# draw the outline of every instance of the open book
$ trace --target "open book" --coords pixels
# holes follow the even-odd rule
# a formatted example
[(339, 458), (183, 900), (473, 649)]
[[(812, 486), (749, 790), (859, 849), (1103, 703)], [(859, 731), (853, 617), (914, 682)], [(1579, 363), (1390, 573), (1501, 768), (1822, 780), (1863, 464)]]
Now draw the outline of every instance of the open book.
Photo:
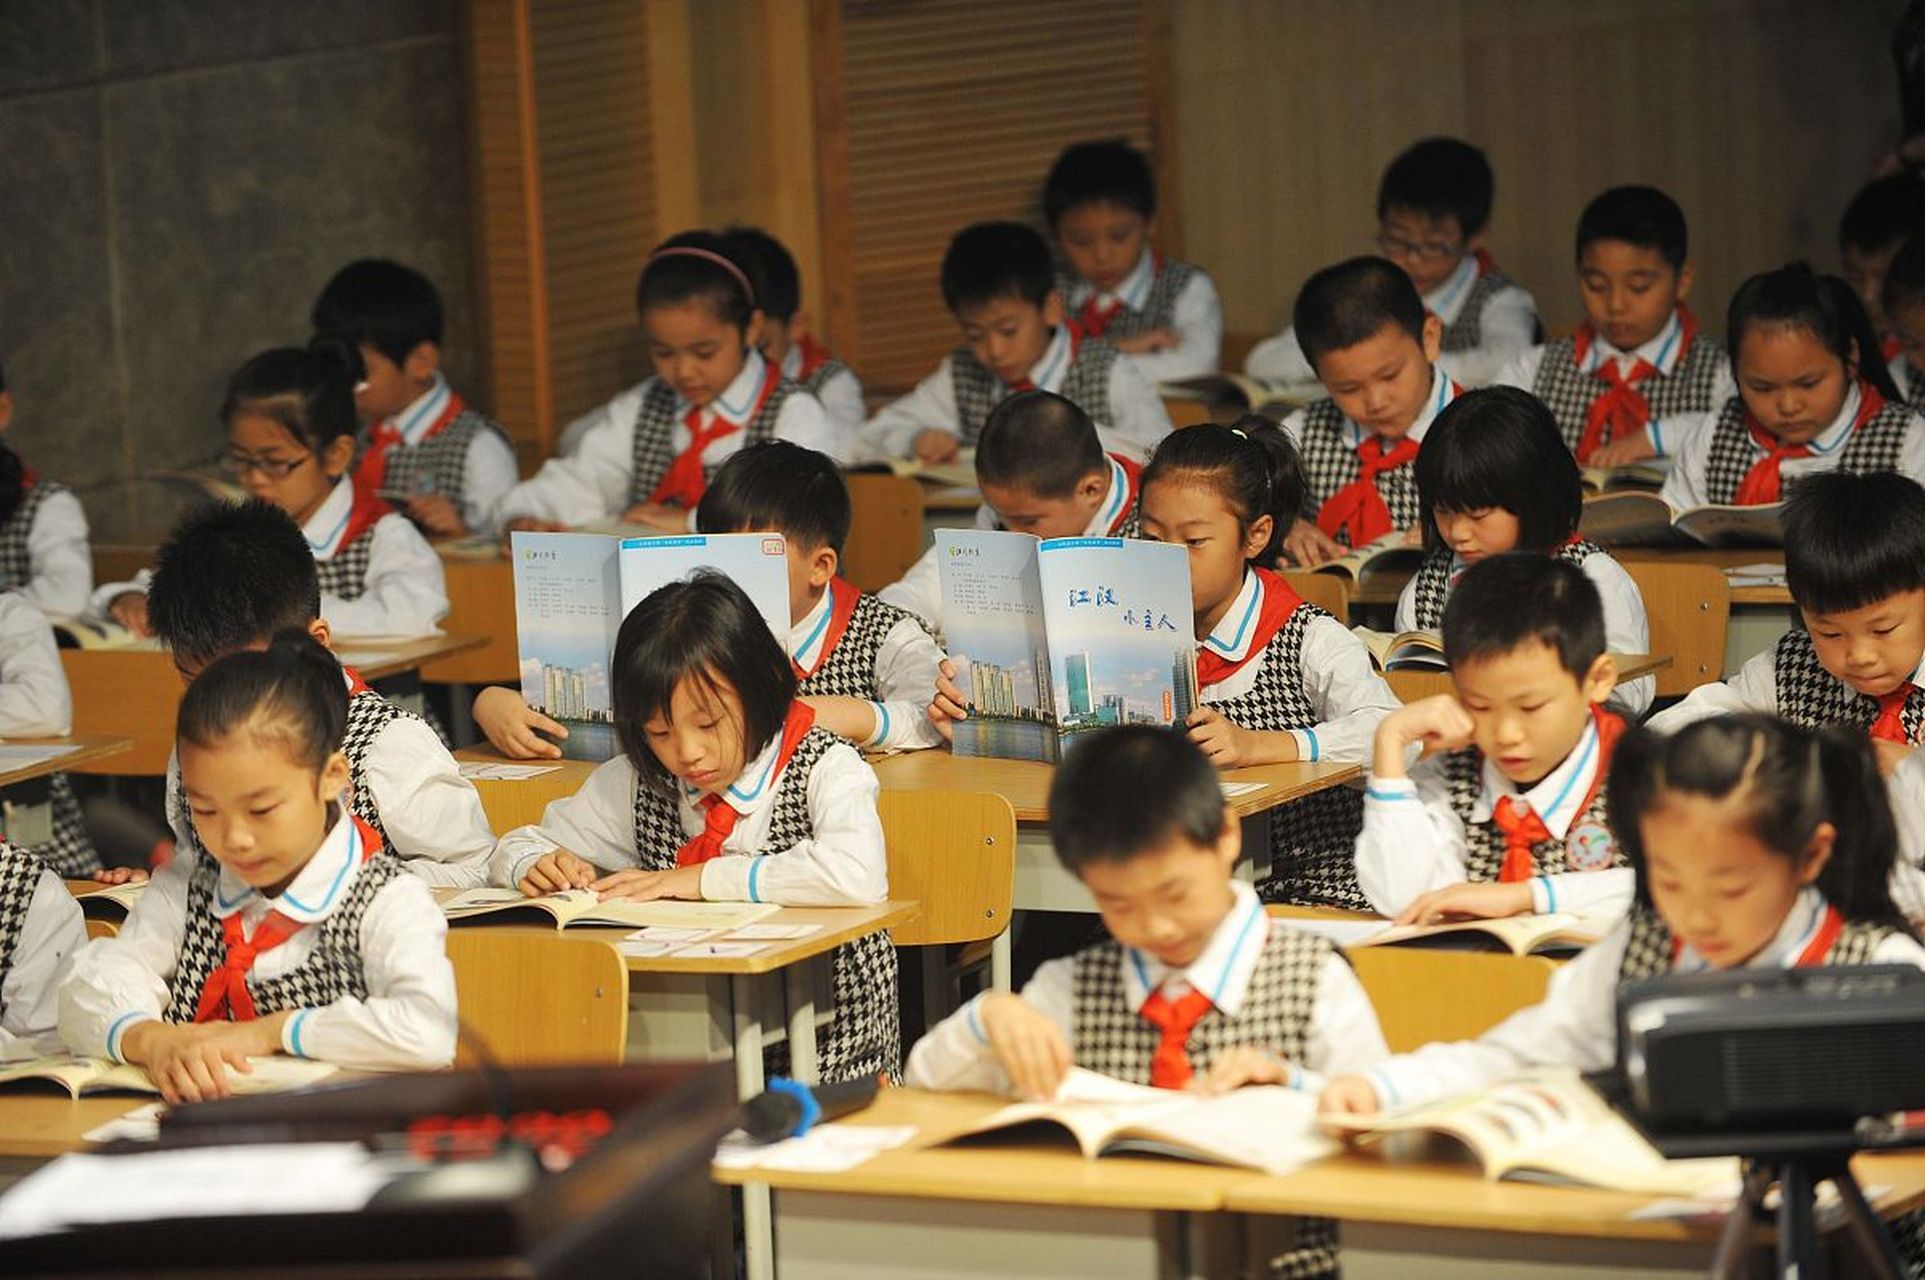
[(1487, 1179), (1595, 1187), (1634, 1194), (1709, 1198), (1737, 1192), (1740, 1170), (1736, 1158), (1667, 1161), (1570, 1068), (1546, 1068), (1465, 1096), (1370, 1117), (1324, 1117), (1328, 1126), (1370, 1140), (1401, 1132), (1433, 1132), (1457, 1141), (1479, 1159)]
[[(0, 1065), (0, 1086), (29, 1081), (57, 1084), (74, 1098), (99, 1092), (126, 1091), (154, 1094), (161, 1092), (142, 1067), (99, 1058), (53, 1057)], [(332, 1076), (339, 1069), (331, 1063), (281, 1055), (248, 1058), (251, 1072), (227, 1071), (230, 1088), (236, 1094), (268, 1093), (299, 1088)]]
[(891, 472), (897, 475), (911, 477), (938, 487), (949, 488), (974, 488), (977, 483), (974, 447), (960, 449), (956, 459), (948, 463), (930, 464), (911, 458), (891, 458), (887, 464)]
[(126, 627), (115, 622), (75, 616), (49, 616), (58, 649), (141, 649), (157, 651), (162, 647), (158, 639), (140, 637)]
[(1390, 633), (1357, 626), (1351, 629), (1370, 652), (1375, 666), (1384, 671), (1410, 669), (1447, 670), (1441, 636), (1438, 631), (1420, 630)]
[(93, 888), (76, 890), (74, 896), (85, 918), (117, 923), (124, 919), (151, 882), (143, 880), (119, 885), (97, 885)]
[(574, 925), (640, 927), (656, 926), (710, 930), (733, 930), (766, 918), (781, 910), (778, 904), (671, 900), (665, 899), (645, 902), (623, 899), (600, 900), (595, 892), (581, 888), (529, 899), (516, 889), (485, 887), (461, 891), (440, 899), (444, 914), (451, 923), (483, 916), (511, 919), (517, 914), (547, 916), (559, 930)]
[(1672, 460), (1668, 458), (1654, 458), (1610, 467), (1581, 467), (1581, 482), (1586, 494), (1626, 491), (1656, 491), (1661, 489), (1670, 472)]
[(1256, 378), (1233, 370), (1166, 381), (1158, 383), (1159, 396), (1174, 400), (1185, 400), (1247, 409), (1268, 416), (1279, 417), (1323, 397), (1326, 393), (1317, 381), (1295, 383)]
[(1337, 558), (1316, 566), (1314, 571), (1342, 577), (1357, 586), (1375, 577), (1393, 575), (1406, 579), (1416, 571), (1428, 554), (1425, 546), (1408, 544), (1405, 530), (1395, 530)]
[(1695, 507), (1676, 514), (1656, 493), (1625, 491), (1585, 499), (1578, 532), (1604, 546), (1654, 546), (1698, 544), (1709, 547), (1783, 546), (1781, 504), (1746, 506), (1715, 504)]
[(1316, 1094), (1269, 1086), (1248, 1087), (1215, 1097), (1139, 1086), (1079, 1068), (1072, 1068), (1053, 1101), (1016, 1103), (990, 1114), (956, 1139), (1017, 1130), (1032, 1136), (1038, 1129), (1067, 1131), (1087, 1158), (1130, 1153), (1161, 1155), (1207, 1163), (1246, 1167), (1280, 1176), (1335, 1152), (1336, 1144), (1316, 1131)]
[(1573, 913), (1558, 912), (1543, 914), (1530, 914), (1492, 919), (1478, 919), (1432, 925), (1396, 925), (1357, 941), (1356, 946), (1402, 945), (1438, 949), (1486, 951), (1507, 951), (1515, 955), (1575, 952), (1602, 938), (1617, 922), (1616, 916), (1584, 916)]

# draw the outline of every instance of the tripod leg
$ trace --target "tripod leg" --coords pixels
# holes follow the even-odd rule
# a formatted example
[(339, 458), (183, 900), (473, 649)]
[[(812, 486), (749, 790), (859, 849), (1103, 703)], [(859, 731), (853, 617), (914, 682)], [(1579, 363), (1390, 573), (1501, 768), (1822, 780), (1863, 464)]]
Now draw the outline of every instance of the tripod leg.
[(1830, 1178), (1840, 1195), (1846, 1221), (1858, 1246), (1863, 1260), (1875, 1269), (1870, 1274), (1885, 1280), (1904, 1280), (1906, 1268), (1884, 1223), (1869, 1204), (1853, 1174), (1847, 1167)]
[(1814, 1187), (1810, 1170), (1796, 1159), (1785, 1163), (1779, 1177), (1780, 1202), (1778, 1214), (1778, 1261), (1781, 1280), (1801, 1280), (1812, 1275), (1814, 1233), (1812, 1212)]
[(1748, 1160), (1743, 1163), (1743, 1176), (1740, 1191), (1725, 1219), (1710, 1272), (1712, 1280), (1742, 1280), (1749, 1273), (1746, 1266), (1752, 1228), (1758, 1220), (1766, 1193), (1774, 1177), (1774, 1170), (1770, 1165)]

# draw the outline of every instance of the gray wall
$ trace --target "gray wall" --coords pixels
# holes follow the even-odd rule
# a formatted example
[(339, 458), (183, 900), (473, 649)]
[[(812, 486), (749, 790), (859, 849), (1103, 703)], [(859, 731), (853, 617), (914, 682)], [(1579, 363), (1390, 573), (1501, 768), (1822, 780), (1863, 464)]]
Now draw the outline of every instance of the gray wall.
[(443, 0), (0, 0), (0, 360), (18, 406), (10, 442), (42, 473), (79, 489), (99, 543), (162, 532), (185, 496), (182, 488), (138, 477), (211, 459), (222, 444), (216, 409), (226, 378), (246, 356), (266, 346), (304, 341), (311, 298), (335, 268), (360, 255), (390, 256), (424, 269), (440, 286), (450, 315), (446, 364), (459, 387), (473, 370), (467, 159), (457, 3)]

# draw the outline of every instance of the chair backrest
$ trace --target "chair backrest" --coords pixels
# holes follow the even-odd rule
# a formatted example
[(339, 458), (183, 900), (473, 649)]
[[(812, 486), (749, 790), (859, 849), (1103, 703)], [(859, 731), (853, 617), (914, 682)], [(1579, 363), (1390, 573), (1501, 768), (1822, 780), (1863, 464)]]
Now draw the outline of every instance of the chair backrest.
[(1672, 664), (1655, 672), (1657, 697), (1683, 696), (1700, 685), (1721, 680), (1730, 610), (1730, 588), (1722, 570), (1712, 565), (1655, 559), (1623, 561), (1623, 565), (1639, 589), (1649, 622), (1651, 653), (1670, 655)]
[(174, 730), (184, 686), (169, 654), (159, 650), (61, 649), (60, 657), (73, 699), (73, 736), (123, 736), (133, 741), (132, 750), (72, 767), (72, 772), (124, 776), (163, 776), (174, 744)]
[(94, 918), (88, 918), (83, 921), (87, 939), (93, 939), (117, 936), (119, 925), (112, 921)]
[(1518, 1010), (1543, 1000), (1555, 964), (1541, 956), (1455, 952), (1403, 946), (1352, 947), (1346, 953), (1375, 1008), (1387, 1045), (1393, 1053), (1408, 1052), (1433, 1041), (1453, 1041), (1474, 1038)]
[[(521, 826), (539, 824), (551, 803), (567, 798), (577, 793), (597, 766), (587, 761), (560, 760), (539, 762), (554, 771), (530, 778), (513, 780), (475, 779), (473, 783), (491, 830), (499, 837)], [(472, 759), (499, 760), (489, 747), (458, 752), (457, 758), (465, 761)]]
[(1007, 798), (992, 793), (911, 790), (882, 792), (877, 803), (885, 832), (890, 898), (916, 901), (922, 906), (918, 918), (892, 931), (897, 946), (926, 946), (977, 941), (996, 937), (1008, 927), (1011, 917), (1016, 837), (1015, 813)]
[(1281, 574), (1291, 587), (1307, 602), (1325, 610), (1346, 626), (1349, 626), (1349, 591), (1344, 579), (1333, 573), (1318, 573), (1313, 571), (1293, 570)]
[[(618, 1065), (623, 1060), (627, 1038), (628, 1011), (626, 962), (613, 945), (596, 938), (576, 937), (539, 927), (474, 925), (449, 929), (447, 944), (456, 979), (458, 1008), (465, 1032), (479, 1038), (496, 1063), (508, 1067), (556, 1064)], [(465, 1037), (457, 1052), (457, 1066), (478, 1066), (475, 1050)]]
[(840, 575), (863, 591), (874, 592), (900, 579), (921, 555), (924, 548), (923, 511), (924, 499), (922, 483), (912, 477), (868, 473), (846, 475), (852, 506), (851, 531), (841, 559)]

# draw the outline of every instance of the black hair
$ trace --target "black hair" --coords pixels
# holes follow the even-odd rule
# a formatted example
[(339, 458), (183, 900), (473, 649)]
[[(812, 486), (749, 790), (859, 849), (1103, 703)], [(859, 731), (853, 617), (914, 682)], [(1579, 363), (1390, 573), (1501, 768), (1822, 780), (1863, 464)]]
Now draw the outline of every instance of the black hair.
[(1880, 342), (1856, 292), (1840, 277), (1813, 272), (1806, 263), (1797, 262), (1747, 278), (1733, 295), (1727, 313), (1727, 350), (1735, 375), (1742, 338), (1753, 327), (1783, 327), (1807, 332), (1849, 368), (1855, 363), (1858, 376), (1874, 385), (1888, 401), (1901, 398), (1880, 353)]
[(1911, 234), (1893, 257), (1881, 284), (1880, 302), (1888, 318), (1900, 308), (1925, 302), (1925, 226), (1921, 226), (1920, 233)]
[(1501, 507), (1519, 520), (1517, 550), (1546, 551), (1566, 541), (1579, 525), (1583, 496), (1580, 470), (1550, 411), (1532, 393), (1506, 385), (1465, 392), (1439, 413), (1426, 434), (1415, 463), (1426, 547), (1434, 550), (1444, 545), (1433, 518), (1438, 511), (1457, 513)]
[(1783, 514), (1787, 586), (1800, 608), (1825, 615), (1857, 609), (1902, 592), (1925, 588), (1925, 487), (1896, 471), (1861, 474), (1830, 471), (1806, 476), (1790, 487)]
[[(0, 525), (4, 525), (17, 511), (25, 495), (25, 468), (22, 459), (4, 441), (0, 441)], [(4, 368), (0, 366), (0, 395), (6, 392)]]
[(1226, 809), (1216, 770), (1181, 730), (1161, 726), (1133, 725), (1105, 728), (1080, 739), (1058, 767), (1050, 786), (1048, 806), (1051, 837), (1059, 862), (1072, 873), (1097, 862), (1121, 863), (1177, 840), (1212, 849), (1223, 832)]
[(765, 316), (787, 324), (801, 307), (800, 273), (796, 261), (784, 245), (768, 232), (750, 226), (729, 226), (722, 234), (735, 248), (733, 258), (747, 268), (754, 290), (754, 297)]
[(343, 743), (350, 698), (338, 659), (303, 630), (293, 629), (277, 633), (265, 650), (238, 650), (211, 663), (185, 691), (178, 709), (176, 739), (203, 748), (213, 747), (238, 729), (251, 729), (253, 738), (277, 740), (295, 762), (318, 773)]
[(1076, 143), (1063, 149), (1048, 173), (1042, 194), (1045, 217), (1053, 229), (1065, 213), (1083, 206), (1098, 203), (1111, 203), (1135, 212), (1147, 221), (1155, 216), (1156, 206), (1155, 178), (1145, 154), (1122, 139)]
[(1857, 249), (1870, 252), (1881, 252), (1911, 235), (1925, 220), (1925, 179), (1912, 171), (1875, 178), (1856, 193), (1842, 215), (1839, 228), (1840, 249)]
[(1639, 185), (1613, 187), (1594, 198), (1582, 211), (1577, 225), (1575, 253), (1579, 258), (1590, 244), (1603, 240), (1619, 241), (1656, 252), (1676, 271), (1682, 270), (1688, 258), (1688, 230), (1685, 215), (1674, 199), (1655, 187)]
[(339, 437), (352, 437), (358, 429), (353, 386), (360, 369), (359, 351), (339, 337), (324, 334), (307, 348), (275, 348), (250, 357), (230, 378), (221, 408), (221, 421), (230, 428), (239, 416), (258, 416), (278, 424), (300, 444), (319, 456)]
[(668, 717), (676, 687), (685, 679), (697, 680), (714, 696), (723, 682), (735, 690), (743, 709), (742, 735), (746, 759), (753, 759), (781, 730), (797, 687), (792, 662), (763, 617), (738, 584), (720, 573), (702, 568), (683, 581), (658, 587), (631, 610), (618, 631), (612, 666), (612, 702), (618, 742), (643, 784), (662, 794), (673, 794), (675, 781), (648, 744), (644, 725), (657, 714)]
[(1421, 346), (1428, 312), (1408, 274), (1385, 258), (1365, 254), (1317, 271), (1305, 282), (1294, 303), (1293, 321), (1301, 348), (1314, 369), (1323, 355), (1368, 341), (1387, 325), (1396, 325)]
[(1433, 218), (1453, 217), (1466, 240), (1480, 232), (1488, 224), (1494, 196), (1494, 174), (1482, 150), (1466, 142), (1451, 137), (1433, 137), (1417, 142), (1393, 159), (1381, 177), (1377, 202), (1377, 217), (1381, 221), (1391, 209), (1411, 209)]
[(1047, 242), (1031, 227), (1014, 222), (980, 222), (965, 228), (952, 239), (942, 261), (940, 279), (944, 302), (952, 313), (1007, 297), (1018, 298), (1040, 308), (1056, 286), (1055, 267)]
[(314, 557), (303, 533), (286, 512), (261, 499), (250, 499), (236, 504), (206, 503), (185, 513), (159, 551), (148, 595), (148, 625), (173, 652), (176, 663), (199, 667), (234, 651), (258, 645), (287, 629), (304, 629), (320, 615), (320, 590)]
[[(656, 307), (671, 307), (698, 300), (705, 304), (722, 323), (738, 329), (746, 329), (759, 305), (752, 291), (753, 273), (738, 242), (730, 237), (699, 230), (684, 232), (664, 240), (651, 253), (638, 278), (636, 294), (637, 311), (643, 315)], [(675, 249), (699, 250), (695, 253), (674, 253)], [(706, 255), (721, 257), (731, 267)]]
[(828, 545), (841, 555), (853, 521), (849, 490), (835, 462), (822, 453), (788, 441), (771, 439), (742, 447), (715, 472), (697, 507), (696, 524), (700, 533), (718, 534), (773, 529), (805, 551)]
[(1264, 567), (1274, 567), (1285, 535), (1304, 506), (1305, 483), (1295, 448), (1277, 424), (1257, 414), (1245, 414), (1228, 426), (1205, 422), (1164, 436), (1139, 482), (1143, 491), (1166, 479), (1207, 482), (1237, 518), (1240, 535), (1266, 514), (1273, 518), (1272, 536), (1251, 562)]
[(1831, 822), (1837, 833), (1829, 860), (1817, 875), (1816, 888), (1848, 920), (1912, 931), (1891, 899), (1889, 883), (1899, 842), (1890, 802), (1867, 737), (1838, 727), (1808, 730), (1766, 713), (1740, 713), (1697, 721), (1668, 736), (1641, 726), (1625, 736), (1614, 751), (1608, 781), (1608, 802), (1617, 836), (1635, 872), (1637, 901), (1651, 907), (1650, 877), (1641, 821), (1676, 793), (1737, 802), (1748, 833), (1772, 851), (1794, 862), (1802, 859), (1820, 822)]
[(1107, 474), (1104, 450), (1090, 418), (1076, 403), (1050, 392), (1034, 390), (1009, 395), (989, 412), (976, 445), (975, 471), (980, 485), (1014, 488), (1047, 500), (1070, 497), (1083, 480), (1093, 474)]
[(1602, 604), (1596, 588), (1577, 566), (1534, 552), (1510, 552), (1480, 560), (1464, 572), (1448, 596), (1441, 625), (1446, 663), (1454, 670), (1472, 661), (1506, 655), (1534, 641), (1552, 647), (1561, 667), (1581, 683), (1606, 649)]
[(336, 335), (355, 345), (368, 345), (399, 366), (422, 343), (442, 344), (444, 317), (442, 301), (432, 282), (421, 271), (384, 259), (361, 259), (341, 269), (327, 283), (311, 308), (311, 323), (316, 332)]

